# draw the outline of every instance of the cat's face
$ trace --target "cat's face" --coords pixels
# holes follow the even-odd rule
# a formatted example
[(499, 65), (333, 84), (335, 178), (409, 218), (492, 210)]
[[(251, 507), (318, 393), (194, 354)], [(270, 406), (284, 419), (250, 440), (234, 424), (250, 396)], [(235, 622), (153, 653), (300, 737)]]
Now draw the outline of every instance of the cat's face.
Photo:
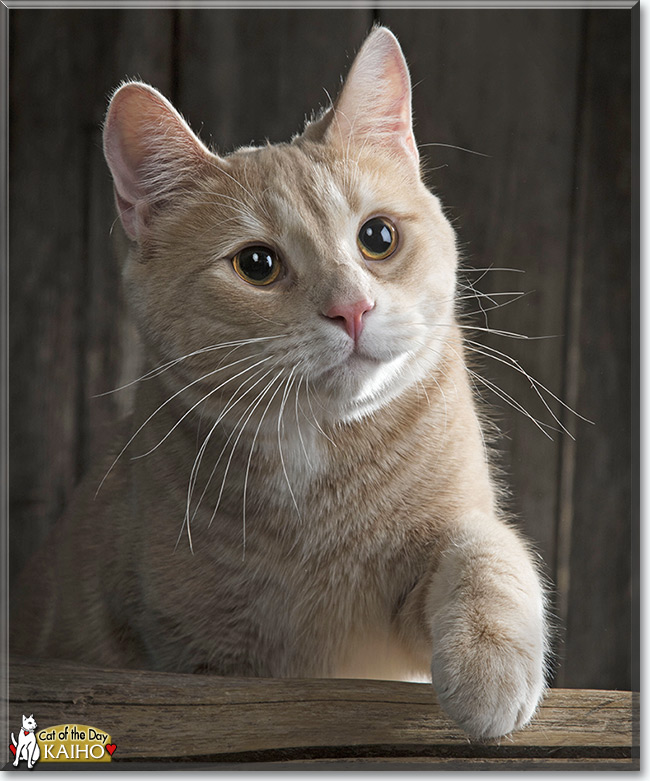
[(37, 725), (32, 714), (27, 718), (24, 714), (22, 717), (23, 730), (32, 730), (36, 729)]
[[(135, 153), (111, 143), (111, 113), (107, 122), (107, 155), (115, 176), (118, 205), (132, 215), (122, 221), (137, 245), (126, 270), (132, 303), (147, 341), (167, 360), (213, 345), (233, 343), (232, 348), (204, 352), (177, 366), (187, 381), (221, 367), (221, 373), (207, 378), (205, 388), (230, 380), (213, 398), (216, 410), (244, 380), (260, 389), (275, 381), (279, 403), (287, 387), (310, 386), (333, 418), (347, 420), (375, 409), (418, 380), (438, 360), (453, 317), (456, 256), (454, 234), (437, 201), (422, 184), (411, 130), (408, 74), (395, 39), (382, 29), (372, 34), (357, 59), (336, 108), (290, 144), (240, 150), (224, 159), (208, 153), (185, 129), (157, 95), (136, 84), (123, 87), (114, 100), (117, 120), (128, 113), (124, 90), (132, 90), (131, 102), (147, 102), (158, 121), (167, 120), (174, 129), (159, 143), (167, 143), (169, 158), (155, 154), (142, 142)], [(142, 163), (115, 162), (119, 152), (123, 158), (141, 155)], [(377, 93), (371, 95), (367, 83), (371, 72)]]

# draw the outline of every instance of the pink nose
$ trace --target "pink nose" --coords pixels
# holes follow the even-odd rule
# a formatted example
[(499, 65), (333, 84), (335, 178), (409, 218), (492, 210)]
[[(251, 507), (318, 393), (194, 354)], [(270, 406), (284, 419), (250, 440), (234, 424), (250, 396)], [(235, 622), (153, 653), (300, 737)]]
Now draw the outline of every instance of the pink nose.
[(339, 322), (345, 329), (348, 334), (356, 343), (361, 335), (364, 324), (363, 318), (366, 313), (374, 308), (375, 304), (367, 299), (363, 299), (352, 304), (338, 304), (331, 307), (325, 314), (326, 317)]

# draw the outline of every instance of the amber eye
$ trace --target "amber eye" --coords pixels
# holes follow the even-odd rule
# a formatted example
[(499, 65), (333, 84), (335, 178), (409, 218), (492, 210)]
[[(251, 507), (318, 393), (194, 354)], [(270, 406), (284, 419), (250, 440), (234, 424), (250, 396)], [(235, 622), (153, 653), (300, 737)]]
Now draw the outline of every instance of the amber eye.
[(263, 286), (269, 285), (277, 279), (281, 270), (281, 263), (275, 251), (265, 246), (250, 246), (237, 253), (232, 260), (234, 269), (241, 278), (252, 285)]
[(381, 217), (374, 217), (364, 223), (359, 232), (357, 239), (357, 243), (360, 250), (364, 257), (369, 260), (383, 260), (389, 257), (397, 248), (398, 236), (396, 228), (387, 218)]

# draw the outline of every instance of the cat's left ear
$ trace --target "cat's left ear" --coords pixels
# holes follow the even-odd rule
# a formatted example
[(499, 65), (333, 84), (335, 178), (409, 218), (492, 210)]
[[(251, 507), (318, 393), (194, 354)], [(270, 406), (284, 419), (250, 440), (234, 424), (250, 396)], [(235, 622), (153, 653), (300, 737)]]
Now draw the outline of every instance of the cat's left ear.
[(325, 136), (327, 142), (343, 144), (347, 148), (351, 145), (374, 145), (402, 155), (419, 171), (419, 156), (412, 129), (411, 94), (411, 82), (408, 68), (397, 39), (387, 28), (378, 27), (368, 36), (356, 58), (333, 110), (333, 115)]

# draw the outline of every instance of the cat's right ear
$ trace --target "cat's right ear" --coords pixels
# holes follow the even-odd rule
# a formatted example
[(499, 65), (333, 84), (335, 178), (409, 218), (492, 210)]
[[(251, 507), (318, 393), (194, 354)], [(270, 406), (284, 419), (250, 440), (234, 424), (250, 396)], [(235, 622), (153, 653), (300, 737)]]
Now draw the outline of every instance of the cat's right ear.
[(103, 139), (104, 153), (113, 177), (116, 203), (123, 226), (128, 236), (139, 242), (145, 234), (152, 214), (192, 180), (208, 165), (213, 156), (170, 103), (155, 89), (141, 82), (130, 82), (117, 89), (110, 102), (104, 126)]

